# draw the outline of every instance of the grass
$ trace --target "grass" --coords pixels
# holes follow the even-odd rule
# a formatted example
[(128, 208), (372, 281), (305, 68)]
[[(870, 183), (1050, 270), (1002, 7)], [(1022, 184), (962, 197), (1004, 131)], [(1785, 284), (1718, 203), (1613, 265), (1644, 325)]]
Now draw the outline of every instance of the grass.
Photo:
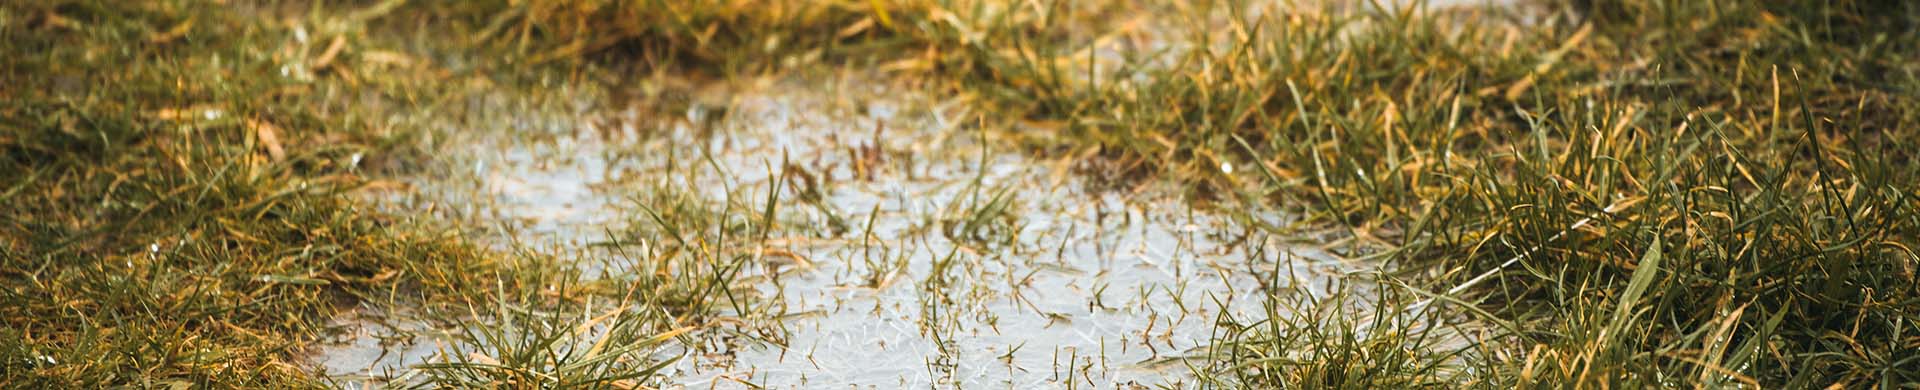
[[(1765, 3), (1619, 0), (1492, 9), (1266, 7), (1252, 13), (1231, 2), (1169, 12), (1188, 21), (1163, 51), (1119, 48), (1118, 60), (1096, 56), (1103, 39), (1047, 33), (1059, 28), (1101, 31), (1108, 25), (1058, 23), (1048, 7), (1006, 8), (944, 2), (882, 2), (893, 8), (868, 8), (869, 18), (893, 20), (873, 40), (901, 40), (910, 54), (876, 62), (956, 80), (956, 87), (1024, 116), (1040, 153), (1098, 149), (1104, 174), (1178, 176), (1220, 197), (1219, 206), (1260, 212), (1282, 205), (1308, 213), (1304, 225), (1271, 229), (1323, 228), (1344, 236), (1346, 256), (1380, 262), (1427, 297), (1400, 307), (1448, 306), (1461, 319), (1508, 325), (1466, 353), (1433, 351), (1483, 367), (1469, 383), (1490, 386), (1792, 385), (1891, 386), (1915, 381), (1916, 292), (1914, 151), (1900, 142), (1915, 125), (1913, 6), (1892, 2)], [(856, 62), (868, 57), (842, 40), (818, 43)], [(996, 41), (995, 34), (1031, 37)], [(1344, 352), (1367, 346), (1333, 345)]]
[[(527, 89), (603, 77), (608, 69), (731, 78), (832, 64), (946, 81), (946, 89), (998, 112), (1035, 155), (1092, 156), (1082, 170), (1115, 181), (1171, 179), (1190, 183), (1206, 205), (1273, 234), (1334, 236), (1341, 256), (1383, 267), (1366, 292), (1320, 299), (1270, 290), (1264, 318), (1225, 318), (1200, 382), (1219, 386), (1430, 387), (1898, 387), (1920, 382), (1920, 267), (1914, 129), (1919, 128), (1920, 7), (1896, 1), (1799, 2), (1604, 0), (1447, 8), (1134, 2), (1018, 3), (936, 0), (818, 2), (694, 0), (673, 2), (376, 3), (352, 7), (237, 11), (186, 1), (125, 6), (79, 1), (0, 5), (0, 38), (9, 54), (0, 60), (0, 176), (17, 178), (0, 191), (6, 336), (0, 347), (8, 382), (23, 385), (193, 383), (239, 386), (313, 383), (288, 361), (344, 302), (385, 299), (394, 293), (500, 322), (503, 327), (469, 329), (473, 347), (495, 351), (435, 368), (443, 385), (562, 376), (611, 385), (611, 373), (654, 368), (642, 352), (711, 311), (753, 312), (748, 299), (726, 298), (739, 252), (721, 248), (767, 238), (777, 197), (758, 207), (643, 198), (651, 216), (636, 237), (670, 238), (664, 270), (635, 273), (649, 295), (601, 284), (559, 299), (523, 294), (569, 272), (561, 263), (493, 253), (432, 221), (373, 210), (353, 195), (357, 185), (415, 168), (430, 156), (410, 147), (477, 85)], [(1004, 234), (1004, 198), (983, 187), (961, 220), (943, 221), (946, 233), (989, 245)], [(587, 304), (606, 298), (644, 314), (580, 326), (609, 309)], [(548, 354), (591, 339), (633, 347)], [(1263, 221), (1271, 213), (1299, 213), (1304, 220), (1284, 227)], [(1458, 331), (1466, 345), (1433, 341)]]
[[(1900, 27), (1916, 23), (1907, 5), (1863, 2), (1805, 5), (1704, 2), (1609, 1), (1577, 14), (1558, 7), (1534, 24), (1520, 25), (1508, 11), (1446, 10), (1400, 12), (1312, 10), (1229, 15), (1229, 33), (1198, 34), (1171, 67), (1140, 66), (1103, 85), (1034, 91), (1029, 107), (1073, 107), (1036, 114), (1066, 122), (1067, 139), (1093, 144), (1124, 165), (1188, 177), (1199, 186), (1232, 191), (1234, 204), (1309, 203), (1310, 222), (1351, 236), (1348, 257), (1376, 260), (1464, 309), (1461, 316), (1514, 327), (1477, 347), (1487, 368), (1469, 382), (1493, 386), (1791, 385), (1894, 386), (1915, 381), (1915, 265), (1914, 152), (1900, 143), (1914, 123), (1913, 36)], [(1225, 173), (1221, 165), (1253, 167), (1253, 178)]]
[[(196, 386), (215, 387), (324, 387), (302, 358), (328, 331), (335, 314), (357, 305), (413, 305), (438, 313), (441, 322), (495, 318), (499, 324), (463, 328), (462, 338), (453, 362), (426, 371), (426, 383), (457, 384), (477, 380), (534, 380), (476, 368), (471, 359), (487, 359), (535, 377), (606, 379), (658, 364), (647, 349), (678, 332), (664, 324), (696, 320), (700, 313), (662, 314), (660, 308), (703, 310), (705, 303), (626, 302), (641, 307), (607, 314), (590, 332), (575, 334), (531, 311), (560, 313), (605, 309), (588, 303), (653, 296), (581, 281), (580, 293), (540, 299), (525, 298), (562, 280), (579, 280), (581, 262), (494, 250), (477, 235), (433, 217), (391, 211), (372, 202), (395, 177), (421, 171), (436, 163), (424, 143), (448, 123), (501, 123), (502, 113), (460, 105), (499, 87), (543, 99), (529, 87), (567, 74), (541, 70), (507, 71), (435, 57), (495, 50), (394, 28), (396, 16), (422, 12), (397, 2), (343, 6), (228, 5), (188, 0), (129, 4), (92, 1), (55, 1), (0, 5), (0, 37), (6, 40), (0, 73), (0, 177), (8, 178), (0, 194), (0, 275), (7, 287), (1, 297), (0, 382), (12, 387)], [(596, 347), (582, 355), (540, 361), (539, 351), (580, 340)], [(632, 280), (627, 288), (681, 289), (664, 285), (706, 280)], [(715, 289), (674, 298), (699, 301)]]
[[(0, 33), (6, 41), (0, 112), (0, 176), (7, 177), (0, 237), (5, 294), (4, 381), (16, 386), (201, 385), (246, 387), (309, 384), (302, 368), (288, 363), (342, 302), (388, 296), (390, 291), (471, 291), (497, 264), (458, 234), (406, 216), (374, 212), (349, 196), (371, 174), (405, 166), (410, 123), (391, 120), (378, 108), (337, 115), (364, 91), (386, 100), (408, 93), (347, 88), (347, 65), (318, 42), (294, 43), (286, 28), (186, 3), (154, 3), (124, 7), (88, 2), (36, 2), (0, 6)], [(275, 69), (291, 68), (302, 76), (271, 77)]]
[[(1466, 351), (1442, 338), (1455, 333), (1429, 327), (1444, 318), (1440, 311), (1408, 306), (1416, 296), (1398, 289), (1368, 293), (1347, 284), (1334, 285), (1324, 296), (1290, 287), (1270, 289), (1258, 318), (1224, 318), (1196, 371), (1211, 374), (1199, 377), (1201, 387), (1287, 387), (1292, 386), (1351, 389), (1372, 388), (1442, 388), (1464, 384), (1469, 366), (1456, 357)], [(1298, 279), (1281, 285), (1276, 274), (1269, 286), (1302, 286)], [(1365, 280), (1370, 283), (1392, 283), (1384, 280)]]

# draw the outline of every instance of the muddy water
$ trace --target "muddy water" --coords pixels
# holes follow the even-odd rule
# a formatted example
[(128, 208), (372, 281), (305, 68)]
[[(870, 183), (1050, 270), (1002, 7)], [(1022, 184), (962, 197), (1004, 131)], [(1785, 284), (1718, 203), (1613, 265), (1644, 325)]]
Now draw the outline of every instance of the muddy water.
[[(633, 110), (610, 106), (604, 119), (556, 128), (520, 129), (517, 134), (469, 135), (470, 158), (453, 174), (422, 180), (410, 205), (452, 210), (470, 223), (493, 224), (507, 247), (571, 254), (636, 220), (637, 183), (677, 183), (718, 203), (753, 203), (781, 182), (781, 234), (763, 245), (791, 256), (784, 267), (756, 267), (743, 276), (774, 312), (753, 323), (773, 337), (707, 337), (667, 352), (688, 355), (663, 379), (670, 388), (896, 388), (900, 387), (1099, 388), (1189, 384), (1183, 359), (1196, 355), (1222, 313), (1244, 318), (1257, 307), (1261, 278), (1279, 270), (1320, 281), (1342, 271), (1342, 265), (1311, 249), (1290, 247), (1188, 206), (1172, 190), (1155, 187), (1092, 192), (1070, 169), (1076, 161), (1029, 159), (1011, 148), (1005, 130), (978, 129), (979, 115), (956, 101), (914, 92), (912, 87), (841, 79), (782, 81), (728, 93), (688, 109), (688, 119), (663, 129)], [(342, 320), (351, 331), (316, 357), (323, 368), (346, 381), (407, 374), (407, 366), (430, 360), (447, 342), (442, 331), (368, 310)]]

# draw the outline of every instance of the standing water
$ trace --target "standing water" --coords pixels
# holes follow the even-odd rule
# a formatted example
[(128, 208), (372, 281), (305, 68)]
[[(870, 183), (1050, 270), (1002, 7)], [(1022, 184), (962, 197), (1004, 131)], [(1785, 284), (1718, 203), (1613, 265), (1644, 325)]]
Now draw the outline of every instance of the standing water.
[[(1170, 189), (1151, 185), (1128, 190), (1091, 190), (1072, 170), (1075, 160), (1032, 160), (1017, 153), (1007, 132), (978, 127), (982, 120), (960, 101), (913, 93), (903, 86), (838, 80), (791, 80), (697, 99), (686, 111), (687, 120), (665, 127), (636, 108), (618, 107), (603, 120), (547, 132), (551, 136), (473, 136), (473, 175), (428, 180), (418, 187), (436, 203), (500, 222), (507, 241), (556, 253), (577, 253), (643, 212), (643, 184), (677, 183), (716, 203), (756, 203), (778, 190), (783, 225), (793, 226), (766, 240), (761, 251), (783, 260), (743, 271), (745, 287), (759, 295), (771, 315), (719, 314), (770, 321), (738, 321), (758, 332), (709, 330), (712, 335), (762, 334), (754, 337), (692, 337), (698, 342), (675, 349), (690, 357), (669, 368), (664, 382), (687, 388), (860, 388), (939, 387), (1034, 388), (1085, 386), (1108, 388), (1187, 384), (1185, 359), (1199, 356), (1222, 315), (1243, 317), (1259, 309), (1259, 289), (1314, 286), (1262, 286), (1272, 272), (1331, 277), (1343, 268), (1317, 249), (1292, 247), (1236, 226), (1225, 218), (1191, 208)], [(404, 372), (408, 365), (435, 359), (423, 338), (381, 344), (380, 326), (361, 326), (343, 344), (321, 352), (319, 359), (332, 374), (376, 376)]]

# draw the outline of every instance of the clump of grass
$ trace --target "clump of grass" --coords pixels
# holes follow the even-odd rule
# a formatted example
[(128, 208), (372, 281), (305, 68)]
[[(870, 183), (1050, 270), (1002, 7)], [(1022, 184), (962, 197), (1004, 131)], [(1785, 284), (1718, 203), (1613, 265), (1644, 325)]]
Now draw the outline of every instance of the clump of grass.
[[(625, 312), (630, 307), (622, 306), (609, 313), (531, 313), (506, 309), (485, 318), (492, 325), (464, 327), (463, 340), (471, 340), (464, 348), (446, 351), (439, 361), (418, 366), (425, 374), (424, 385), (463, 388), (501, 386), (536, 388), (556, 387), (594, 389), (628, 389), (642, 386), (679, 358), (654, 358), (653, 349), (685, 331), (661, 331)], [(466, 347), (477, 351), (461, 354)]]
[(994, 185), (984, 182), (985, 168), (982, 168), (981, 177), (977, 177), (962, 191), (966, 193), (964, 201), (958, 201), (948, 204), (941, 218), (941, 233), (952, 242), (977, 249), (1010, 248), (1016, 244), (1023, 226), (1018, 213), (1020, 208), (1013, 196), (1015, 188), (1010, 185)]
[(706, 318), (709, 313), (720, 311), (750, 320), (766, 320), (756, 315), (767, 313), (753, 306), (758, 302), (751, 289), (742, 289), (739, 282), (751, 269), (779, 261), (796, 261), (788, 258), (775, 259), (776, 253), (764, 243), (778, 228), (779, 191), (771, 191), (763, 204), (757, 206), (746, 201), (712, 204), (697, 195), (673, 189), (683, 184), (663, 184), (653, 194), (636, 202), (642, 213), (632, 228), (618, 242), (620, 252), (639, 259), (632, 271), (615, 277), (643, 286), (655, 286), (641, 296), (648, 298), (646, 305), (668, 311), (683, 322)]
[[(1258, 318), (1221, 318), (1213, 340), (1205, 352), (1203, 363), (1195, 368), (1200, 384), (1205, 387), (1266, 388), (1297, 386), (1337, 389), (1410, 388), (1442, 388), (1471, 384), (1468, 369), (1460, 357), (1473, 349), (1459, 338), (1462, 332), (1440, 327), (1446, 316), (1432, 307), (1413, 307), (1416, 296), (1398, 288), (1373, 291), (1357, 288), (1359, 284), (1340, 280), (1325, 293), (1313, 292), (1294, 276), (1284, 285), (1275, 273)], [(1365, 280), (1365, 282), (1390, 284), (1391, 280)]]
[[(491, 301), (469, 302), (465, 313), (441, 313), (444, 318), (464, 318), (465, 324), (459, 327), (455, 344), (441, 350), (436, 361), (414, 367), (424, 372), (419, 384), (449, 387), (610, 388), (631, 389), (653, 382), (662, 370), (680, 358), (660, 356), (659, 349), (669, 341), (697, 328), (693, 326), (670, 327), (678, 321), (674, 314), (649, 298), (651, 285), (636, 283), (618, 283), (605, 280), (581, 280), (579, 272), (533, 275), (551, 289), (501, 289)], [(597, 291), (623, 284), (627, 287), (618, 299), (601, 299)], [(528, 258), (535, 261), (556, 261), (551, 258)], [(564, 264), (555, 264), (557, 269), (573, 269)]]

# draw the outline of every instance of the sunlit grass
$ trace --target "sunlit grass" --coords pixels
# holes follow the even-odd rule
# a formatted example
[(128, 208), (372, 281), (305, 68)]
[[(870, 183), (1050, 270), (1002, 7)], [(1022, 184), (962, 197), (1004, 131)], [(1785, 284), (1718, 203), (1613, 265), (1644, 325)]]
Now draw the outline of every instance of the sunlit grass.
[[(1906, 5), (1846, 2), (1815, 6), (1714, 2), (1618, 1), (1576, 14), (1554, 6), (1522, 23), (1526, 11), (1461, 9), (1400, 12), (1270, 8), (1255, 16), (1226, 11), (1230, 27), (1194, 33), (1193, 48), (1165, 66), (1143, 64), (1101, 84), (1078, 86), (1036, 82), (1013, 106), (1070, 109), (1033, 112), (1065, 123), (1066, 145), (1090, 144), (1121, 163), (1229, 192), (1229, 204), (1310, 203), (1309, 223), (1353, 237), (1346, 256), (1380, 261), (1451, 306), (1476, 308), (1460, 315), (1514, 327), (1481, 346), (1490, 365), (1479, 382), (1498, 385), (1895, 384), (1913, 381), (1915, 267), (1914, 150), (1901, 142), (1915, 123), (1912, 33), (1894, 27), (1916, 24)], [(1045, 81), (1051, 74), (1033, 72), (1015, 77)]]
[[(624, 384), (658, 368), (645, 352), (713, 311), (753, 317), (752, 299), (730, 296), (738, 271), (773, 228), (778, 201), (717, 205), (666, 191), (636, 200), (645, 217), (606, 246), (621, 250), (646, 240), (647, 267), (617, 281), (647, 288), (644, 294), (581, 280), (582, 294), (541, 298), (530, 292), (579, 276), (562, 261), (510, 261), (437, 222), (373, 210), (352, 194), (369, 179), (406, 171), (431, 158), (414, 143), (477, 89), (526, 90), (628, 74), (683, 72), (720, 80), (830, 65), (938, 80), (960, 98), (979, 100), (1035, 154), (1094, 157), (1081, 166), (1095, 181), (1174, 180), (1191, 185), (1206, 206), (1273, 233), (1336, 236), (1339, 255), (1385, 268), (1365, 292), (1318, 298), (1271, 291), (1265, 318), (1226, 318), (1201, 378), (1222, 386), (1881, 386), (1920, 381), (1919, 206), (1913, 137), (1920, 122), (1916, 5), (1889, 1), (1784, 2), (1617, 0), (1377, 9), (1361, 5), (1135, 2), (842, 1), (694, 1), (377, 2), (350, 7), (248, 8), (187, 1), (134, 4), (69, 1), (0, 5), (0, 157), (0, 244), (6, 321), (0, 353), (19, 385), (204, 383), (235, 386), (311, 384), (307, 372), (289, 362), (338, 305), (394, 295), (495, 325), (465, 328), (468, 347), (430, 370), (438, 383)], [(1018, 230), (1005, 190), (981, 186), (941, 227), (952, 240), (989, 248)], [(1431, 342), (1444, 325), (1472, 324), (1471, 344)], [(1304, 213), (1294, 226), (1269, 226), (1258, 216), (1278, 209)], [(904, 264), (870, 259), (875, 272)], [(671, 114), (693, 103), (659, 102)]]
[(480, 290), (498, 270), (495, 261), (457, 233), (407, 216), (375, 212), (348, 195), (367, 182), (364, 175), (403, 169), (412, 157), (407, 141), (419, 124), (369, 106), (343, 116), (344, 96), (387, 102), (443, 91), (354, 87), (352, 75), (380, 65), (347, 60), (327, 43), (357, 38), (357, 25), (325, 14), (286, 25), (263, 23), (193, 3), (8, 2), (0, 32), (6, 43), (0, 109), (0, 177), (7, 177), (0, 237), (0, 273), (5, 279), (4, 380), (18, 387), (145, 385), (280, 386), (309, 383), (304, 368), (290, 363), (341, 303), (362, 299), (423, 299)]
[[(1229, 3), (1168, 10), (1192, 29), (1168, 34), (1167, 51), (1103, 47), (1099, 32), (1046, 34), (1053, 29), (1101, 30), (1103, 24), (1055, 24), (1075, 13), (1043, 7), (960, 7), (944, 2), (880, 3), (927, 11), (893, 13), (889, 37), (930, 56), (878, 56), (956, 81), (956, 86), (1025, 116), (1040, 152), (1094, 148), (1111, 162), (1105, 176), (1146, 175), (1180, 178), (1221, 197), (1223, 207), (1273, 208), (1273, 204), (1309, 203), (1306, 225), (1340, 231), (1349, 257), (1379, 261), (1427, 295), (1408, 307), (1446, 306), (1468, 320), (1506, 324), (1505, 331), (1477, 346), (1482, 384), (1887, 384), (1913, 381), (1915, 258), (1914, 151), (1900, 142), (1915, 125), (1913, 7), (1896, 3), (1761, 4), (1745, 2), (1596, 1), (1572, 5), (1375, 9), (1367, 7), (1269, 6)], [(846, 59), (870, 58), (874, 53), (842, 49)], [(1092, 55), (1101, 48), (1118, 51), (1117, 60)], [(1010, 33), (1029, 39), (972, 39)]]

